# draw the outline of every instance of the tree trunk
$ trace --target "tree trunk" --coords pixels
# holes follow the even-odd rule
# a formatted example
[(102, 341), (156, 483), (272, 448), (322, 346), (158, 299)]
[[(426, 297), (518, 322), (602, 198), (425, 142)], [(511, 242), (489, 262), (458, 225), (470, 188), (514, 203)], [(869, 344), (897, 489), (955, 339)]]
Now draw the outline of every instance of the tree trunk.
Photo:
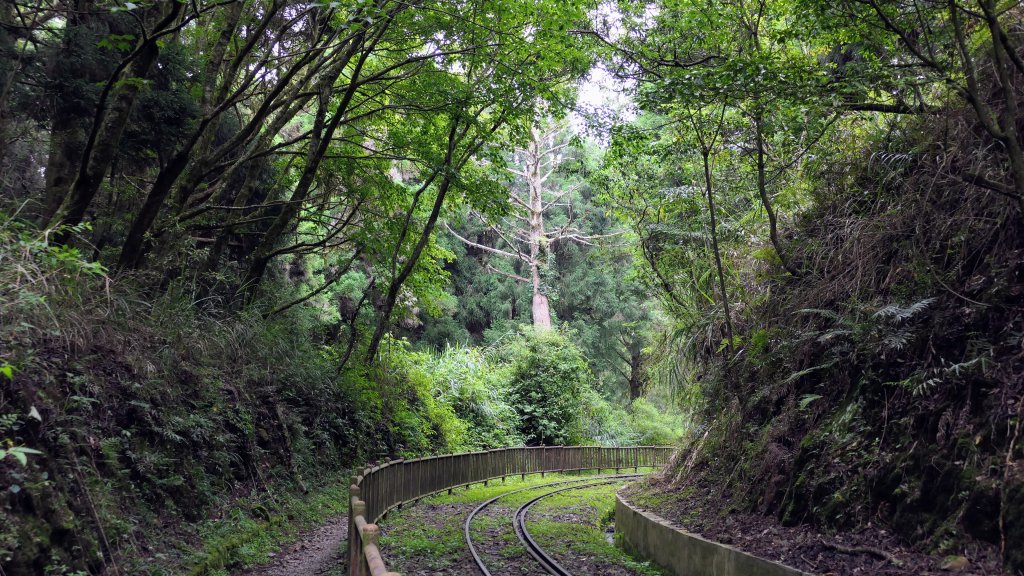
[(629, 356), (629, 396), (631, 402), (645, 395), (648, 381), (644, 369), (645, 356), (641, 347), (637, 346), (629, 347), (630, 358)]
[(200, 133), (196, 133), (192, 139), (177, 153), (158, 175), (151, 188), (142, 207), (132, 222), (122, 248), (118, 262), (118, 267), (124, 269), (136, 268), (141, 264), (144, 240), (145, 235), (155, 221), (162, 206), (170, 194), (173, 185), (189, 163), (189, 154)]
[[(159, 56), (159, 40), (152, 35), (174, 24), (184, 5), (178, 2), (168, 3), (168, 14), (160, 14), (160, 22), (139, 48), (133, 59), (126, 67), (125, 71), (108, 81), (111, 102), (107, 111), (103, 95), (97, 107), (97, 113), (79, 165), (79, 170), (74, 182), (58, 213), (51, 219), (50, 226), (64, 225), (73, 226), (81, 223), (90, 204), (98, 191), (104, 177), (109, 170), (116, 156), (122, 136), (127, 125), (138, 94), (141, 90), (143, 81)], [(163, 6), (156, 9), (164, 10)]]
[[(74, 181), (78, 166), (77, 159), (81, 156), (87, 137), (87, 122), (74, 112), (75, 105), (67, 90), (57, 90), (50, 118), (49, 150), (45, 171), (45, 185), (42, 204), (38, 213), (38, 223), (43, 226), (50, 222), (59, 210)], [(66, 11), (66, 23), (59, 53), (48, 66), (47, 73), (50, 82), (55, 82), (69, 73), (66, 61), (71, 61), (74, 54), (82, 49), (79, 38), (91, 24), (90, 20), (97, 17), (91, 0), (82, 0), (69, 5)], [(72, 70), (76, 78), (92, 83), (103, 82), (103, 77), (96, 77), (96, 72), (87, 68)]]
[(547, 245), (547, 237), (545, 233), (543, 217), (543, 203), (541, 165), (543, 155), (541, 151), (541, 135), (537, 127), (532, 127), (531, 132), (532, 138), (527, 150), (525, 171), (529, 192), (529, 233), (530, 263), (532, 286), (532, 317), (534, 328), (549, 329), (552, 325), (548, 298), (542, 291), (540, 267), (546, 259)]
[[(247, 299), (251, 299), (260, 283), (272, 257), (273, 251), (279, 241), (294, 223), (311, 189), (323, 158), (327, 152), (332, 138), (345, 117), (359, 85), (360, 74), (382, 33), (379, 30), (377, 38), (363, 50), (352, 71), (345, 92), (329, 120), (325, 121), (332, 94), (332, 86), (336, 77), (343, 71), (340, 66), (335, 68), (333, 73), (327, 75), (319, 87), (321, 95), (313, 130), (310, 140), (310, 150), (305, 167), (288, 202), (282, 206), (278, 216), (267, 231), (257, 249), (243, 281), (243, 289)], [(355, 40), (343, 61), (347, 63), (362, 46), (361, 37)]]
[[(461, 156), (456, 159), (456, 149), (460, 141), (464, 139), (471, 128), (471, 123), (464, 126), (461, 132), (458, 119), (454, 117), (448, 134), (447, 149), (443, 163), (434, 175), (442, 175), (431, 212), (428, 217), (418, 241), (409, 257), (405, 261), (401, 270), (391, 281), (377, 321), (376, 327), (367, 351), (366, 360), (372, 363), (376, 357), (379, 347), (390, 321), (390, 316), (394, 308), (400, 289), (413, 271), (434, 230), (446, 197), (455, 176), (482, 146), (486, 139), (481, 138), (469, 144)], [(493, 134), (505, 123), (503, 114), (493, 122), (489, 130)], [(396, 253), (402, 248), (399, 244), (395, 249)], [(480, 110), (475, 120), (484, 109)]]
[[(401, 287), (412, 272), (433, 232), (447, 193), (451, 186), (452, 176), (446, 172), (439, 186), (433, 207), (418, 241), (412, 253), (405, 263), (399, 275), (391, 281), (377, 324), (366, 355), (367, 361), (372, 362), (376, 356), (381, 342), (386, 331)], [(450, 159), (447, 167), (451, 170)], [(453, 136), (455, 130), (453, 126)], [(396, 247), (397, 251), (401, 247)]]
[(791, 264), (787, 254), (784, 250), (778, 235), (777, 214), (773, 207), (767, 190), (766, 179), (765, 154), (762, 119), (759, 114), (754, 120), (757, 167), (757, 181), (758, 191), (769, 222), (769, 237), (783, 268), (793, 276), (798, 276), (799, 274), (795, 267)]
[(85, 144), (86, 133), (80, 119), (58, 110), (54, 114), (52, 121), (47, 162), (45, 170), (45, 186), (42, 207), (40, 208), (38, 221), (41, 226), (50, 222), (59, 211), (67, 193), (74, 181), (78, 164), (72, 160), (79, 157)]
[(706, 192), (710, 215), (710, 226), (712, 245), (722, 299), (722, 308), (726, 326), (727, 346), (731, 351), (733, 347), (733, 329), (728, 296), (724, 274), (724, 269), (720, 252), (717, 233), (717, 222), (713, 191), (710, 161), (710, 151), (704, 148), (702, 155)]
[(1024, 149), (1021, 144), (1017, 127), (1019, 119), (1018, 96), (1014, 81), (1015, 71), (1005, 46), (1001, 40), (1004, 32), (998, 18), (998, 11), (994, 0), (982, 0), (979, 4), (983, 9), (992, 39), (993, 54), (995, 62), (996, 75), (1004, 98), (1004, 104), (999, 119), (1004, 137), (1002, 140), (1006, 148), (1013, 178), (1019, 208), (1024, 214)]
[(8, 110), (9, 106), (8, 102), (19, 73), (20, 64), (14, 34), (8, 31), (14, 29), (15, 23), (15, 16), (12, 3), (2, 2), (0, 6), (0, 179), (4, 176), (5, 157), (12, 137), (11, 123)]

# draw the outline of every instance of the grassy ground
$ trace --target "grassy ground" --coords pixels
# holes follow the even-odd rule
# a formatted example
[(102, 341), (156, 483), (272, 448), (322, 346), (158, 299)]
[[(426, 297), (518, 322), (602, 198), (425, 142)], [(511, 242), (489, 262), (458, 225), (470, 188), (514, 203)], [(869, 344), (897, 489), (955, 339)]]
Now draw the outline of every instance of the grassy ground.
[(229, 568), (239, 568), (265, 564), (272, 560), (270, 554), (278, 552), (282, 547), (295, 541), (302, 530), (317, 526), (330, 517), (347, 513), (348, 490), (346, 481), (348, 476), (340, 474), (335, 481), (313, 489), (306, 493), (296, 491), (265, 495), (263, 501), (242, 500), (221, 518), (203, 523), (198, 529), (202, 542), (189, 574), (195, 576), (227, 576)]
[(612, 544), (615, 498), (615, 491), (623, 486), (617, 483), (567, 491), (545, 498), (532, 507), (527, 517), (527, 528), (535, 541), (551, 555), (564, 564), (595, 566), (603, 564), (620, 566), (629, 572), (646, 576), (659, 576), (663, 573), (646, 562), (640, 562)]
[[(383, 530), (381, 547), (390, 569), (411, 575), (424, 574), (475, 574), (476, 569), (464, 539), (463, 524), (468, 513), (483, 501), (517, 489), (533, 487), (558, 481), (586, 479), (588, 475), (547, 474), (493, 481), (487, 486), (479, 484), (434, 496), (390, 515), (380, 523)], [(614, 492), (623, 484), (615, 483), (584, 489), (568, 491), (541, 501), (531, 511), (527, 526), (535, 539), (569, 569), (575, 573), (620, 575), (657, 576), (661, 573), (645, 563), (635, 560), (613, 545), (608, 530), (613, 520)], [(511, 516), (518, 507), (548, 489), (540, 488), (514, 494), (500, 500), (474, 519), (472, 534), (489, 568), (496, 574), (541, 574), (516, 536), (511, 526)]]

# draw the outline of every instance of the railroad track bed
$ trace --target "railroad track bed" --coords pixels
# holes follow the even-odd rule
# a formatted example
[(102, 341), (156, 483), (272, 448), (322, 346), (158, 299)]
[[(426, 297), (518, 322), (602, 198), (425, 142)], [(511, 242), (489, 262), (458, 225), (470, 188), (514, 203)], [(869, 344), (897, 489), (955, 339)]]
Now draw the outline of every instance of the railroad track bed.
[[(579, 576), (656, 576), (658, 571), (634, 560), (615, 547), (606, 531), (614, 501), (614, 492), (631, 478), (610, 478), (607, 470), (603, 475), (564, 475), (528, 476), (525, 481), (511, 477), (503, 484), (499, 481), (432, 497), (391, 515), (380, 523), (383, 531), (382, 551), (391, 568), (408, 576), (430, 574), (470, 576), (541, 576), (552, 573)], [(549, 556), (567, 572), (557, 572), (557, 568), (545, 568), (535, 557)], [(514, 520), (518, 513), (524, 520), (527, 536), (516, 533)], [(531, 539), (539, 550), (532, 552), (527, 544)]]

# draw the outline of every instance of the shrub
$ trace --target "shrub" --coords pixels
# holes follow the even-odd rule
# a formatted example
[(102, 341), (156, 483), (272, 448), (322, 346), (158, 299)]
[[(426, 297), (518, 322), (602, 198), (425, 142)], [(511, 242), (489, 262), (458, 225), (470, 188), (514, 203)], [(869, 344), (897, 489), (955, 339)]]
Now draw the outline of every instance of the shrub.
[(509, 397), (520, 418), (520, 431), (528, 445), (580, 444), (586, 437), (585, 431), (586, 395), (592, 392), (593, 376), (580, 350), (562, 333), (551, 330), (541, 330), (525, 327), (520, 330), (520, 335), (506, 343), (499, 351), (509, 368)]
[(635, 399), (629, 406), (623, 407), (607, 400), (596, 393), (587, 396), (588, 412), (588, 435), (602, 445), (623, 446), (648, 445), (675, 445), (683, 436), (686, 430), (685, 417), (681, 412), (660, 409), (652, 402), (644, 398)]
[(397, 453), (416, 454), (427, 452), (455, 452), (522, 444), (522, 438), (518, 431), (518, 416), (508, 402), (506, 384), (508, 368), (491, 361), (480, 349), (450, 347), (439, 353), (411, 351), (406, 340), (389, 340), (383, 360), (386, 370), (378, 379), (388, 382), (387, 395), (393, 416), (391, 427)]
[(509, 367), (498, 363), (478, 348), (448, 347), (440, 353), (430, 355), (422, 369), (432, 375), (435, 392), (450, 403), (458, 416), (467, 422), (466, 450), (521, 445), (523, 440), (519, 430), (518, 414), (508, 401), (508, 387)]

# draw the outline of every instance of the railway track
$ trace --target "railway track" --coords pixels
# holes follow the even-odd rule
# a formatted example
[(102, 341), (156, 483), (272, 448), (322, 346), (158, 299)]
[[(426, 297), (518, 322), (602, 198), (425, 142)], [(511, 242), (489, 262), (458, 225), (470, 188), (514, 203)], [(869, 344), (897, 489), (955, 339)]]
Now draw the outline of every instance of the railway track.
[(473, 540), (471, 532), (472, 523), (475, 517), (488, 507), (502, 499), (515, 494), (560, 486), (554, 490), (550, 490), (533, 498), (518, 508), (513, 517), (513, 527), (517, 536), (530, 554), (546, 573), (556, 576), (573, 576), (537, 544), (530, 534), (526, 526), (526, 516), (533, 505), (546, 498), (562, 492), (615, 483), (627, 478), (637, 478), (641, 474), (622, 474), (620, 475), (608, 475), (561, 481), (518, 489), (503, 493), (482, 503), (469, 514), (464, 524), (464, 533), (467, 545), (481, 575), (492, 576)]

